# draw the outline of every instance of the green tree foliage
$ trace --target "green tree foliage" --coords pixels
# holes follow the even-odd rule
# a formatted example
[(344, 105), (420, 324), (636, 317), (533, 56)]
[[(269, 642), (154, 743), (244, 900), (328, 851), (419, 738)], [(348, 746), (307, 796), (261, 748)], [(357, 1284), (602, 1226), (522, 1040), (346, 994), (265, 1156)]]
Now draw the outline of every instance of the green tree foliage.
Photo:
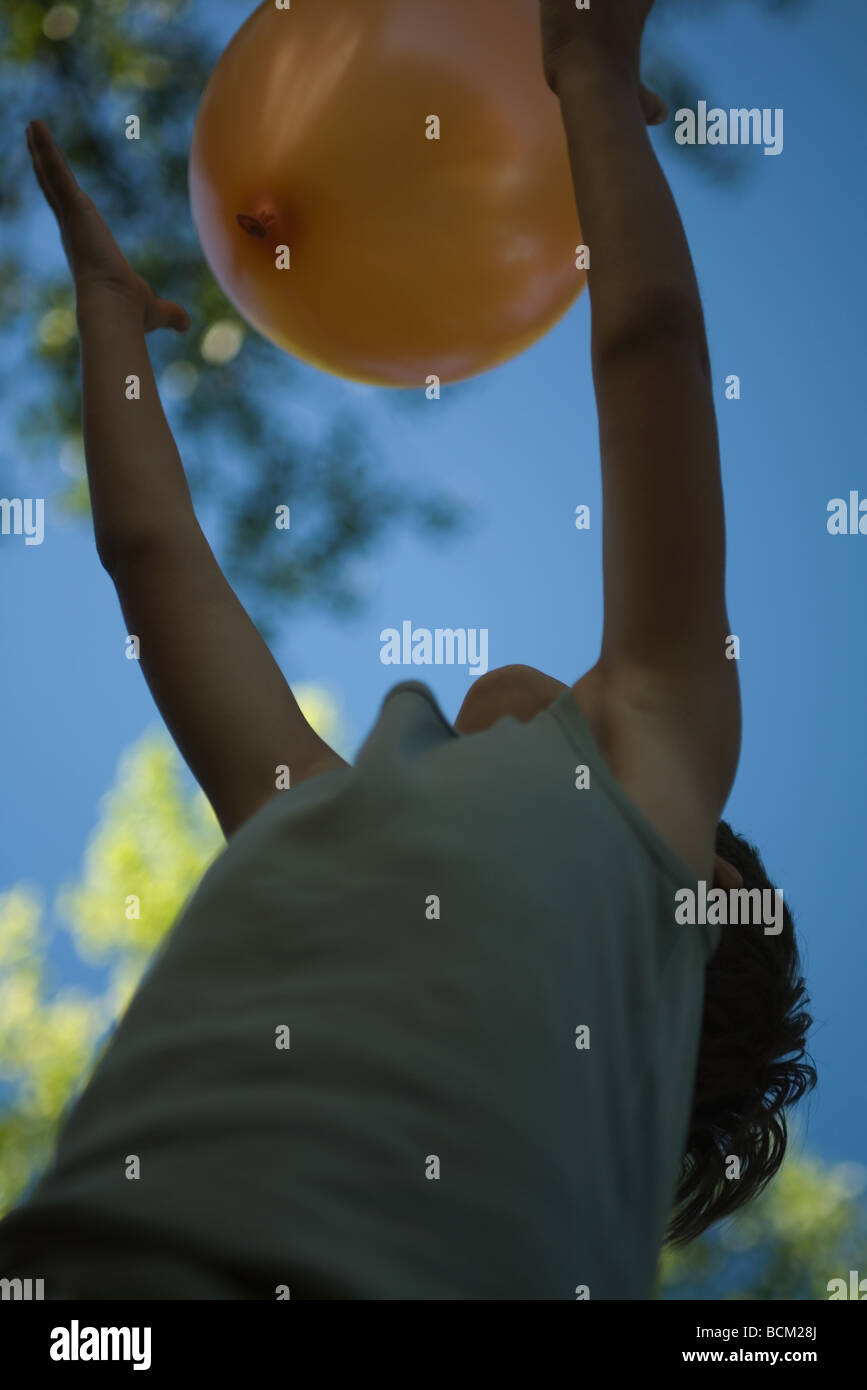
[(867, 1275), (867, 1221), (861, 1195), (866, 1177), (858, 1164), (829, 1165), (811, 1157), (789, 1155), (777, 1178), (751, 1206), (689, 1246), (664, 1252), (660, 1273), (663, 1298), (713, 1298), (771, 1300), (828, 1299), (828, 1282), (835, 1277), (847, 1279), (850, 1268)]
[[(38, 894), (20, 886), (0, 897), (0, 1208), (0, 1214), (12, 1206), (36, 1171), (46, 1163), (61, 1112), (83, 1085), (111, 1025), (123, 1010), (152, 954), (223, 841), (206, 799), (192, 784), (166, 734), (146, 735), (123, 757), (115, 784), (103, 800), (99, 820), (87, 846), (81, 878), (60, 893), (57, 905), (81, 961), (102, 967), (107, 983), (91, 992), (55, 987), (48, 964), (51, 943)], [(864, 1176), (855, 1164), (828, 1165), (811, 1158), (791, 1156), (776, 1180), (754, 1206), (685, 1249), (665, 1252), (660, 1271), (660, 1293), (664, 1298), (827, 1299), (827, 1282), (858, 1268), (867, 1276), (867, 1227), (858, 1197)], [(337, 709), (322, 690), (304, 686), (296, 693), (307, 717), (327, 741), (340, 748), (343, 741)]]
[(20, 887), (0, 896), (0, 1120), (0, 1213), (12, 1205), (33, 1172), (47, 1161), (59, 1114), (88, 1068), (98, 1038), (110, 1019), (104, 1001), (69, 989), (51, 995), (41, 903), (36, 895)]

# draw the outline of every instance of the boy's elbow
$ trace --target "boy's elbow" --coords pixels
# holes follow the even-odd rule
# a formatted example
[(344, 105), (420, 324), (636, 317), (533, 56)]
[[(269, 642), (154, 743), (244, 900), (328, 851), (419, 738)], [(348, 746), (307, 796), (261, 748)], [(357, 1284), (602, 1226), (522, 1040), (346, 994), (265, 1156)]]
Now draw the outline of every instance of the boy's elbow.
[(115, 582), (133, 568), (138, 571), (145, 567), (164, 564), (170, 557), (193, 554), (194, 547), (201, 545), (204, 539), (196, 522), (179, 528), (168, 527), (164, 524), (149, 526), (142, 525), (126, 530), (109, 534), (96, 533), (96, 550), (102, 567)]
[(137, 533), (132, 535), (105, 537), (97, 536), (96, 541), (97, 554), (101, 565), (112, 580), (116, 580), (127, 571), (133, 563), (139, 568), (142, 562), (155, 554), (156, 538), (145, 533)]
[(700, 301), (674, 290), (659, 290), (639, 298), (616, 322), (609, 325), (597, 323), (593, 324), (592, 351), (594, 370), (599, 371), (624, 359), (632, 359), (643, 354), (656, 354), (675, 346), (680, 353), (693, 353), (704, 375), (710, 378), (710, 363), (703, 312)]
[(97, 555), (101, 565), (110, 578), (114, 578), (121, 563), (123, 552), (123, 546), (117, 537), (102, 536), (97, 532), (95, 539)]

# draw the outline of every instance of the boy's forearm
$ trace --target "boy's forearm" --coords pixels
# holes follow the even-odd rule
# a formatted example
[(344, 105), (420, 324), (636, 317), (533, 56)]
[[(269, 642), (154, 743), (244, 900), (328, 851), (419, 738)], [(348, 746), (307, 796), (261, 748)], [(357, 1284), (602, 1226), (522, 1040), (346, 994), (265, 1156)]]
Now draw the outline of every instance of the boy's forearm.
[[(84, 443), (96, 542), (100, 558), (109, 571), (141, 541), (160, 533), (163, 537), (196, 525), (191, 497), (178, 450), (162, 408), (148, 352), (140, 310), (125, 298), (107, 293), (80, 300), (77, 310), (81, 349)], [(129, 381), (138, 377), (138, 387)]]
[(609, 70), (591, 55), (586, 62), (573, 64), (563, 75), (558, 88), (583, 236), (591, 254), (588, 281), (592, 312), (592, 339), (594, 362), (611, 352), (663, 333), (677, 333), (691, 339), (705, 363), (707, 350), (700, 296), (690, 253), (678, 210), (651, 144), (636, 82), (615, 70)]
[[(102, 295), (78, 304), (83, 376), (85, 443), (97, 544), (102, 561), (114, 581), (129, 633), (139, 638), (139, 659), (152, 694), (178, 746), (228, 835), (276, 792), (275, 774), (286, 765), (293, 784), (343, 761), (311, 730), (269, 649), (227, 582), (197, 521), (179, 454), (162, 410), (146, 346), (140, 312), (122, 298)], [(140, 379), (140, 400), (127, 399), (126, 380), (133, 375)]]

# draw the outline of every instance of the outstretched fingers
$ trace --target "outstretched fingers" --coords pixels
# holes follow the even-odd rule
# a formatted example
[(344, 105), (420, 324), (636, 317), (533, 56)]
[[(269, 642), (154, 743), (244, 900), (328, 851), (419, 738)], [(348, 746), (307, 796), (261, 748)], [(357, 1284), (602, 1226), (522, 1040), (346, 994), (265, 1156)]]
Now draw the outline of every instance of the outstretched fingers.
[(27, 127), (26, 135), (27, 143), (35, 175), (40, 188), (55, 216), (59, 217), (60, 210), (57, 197), (47, 177), (43, 165), (43, 161), (33, 131), (33, 123)]
[(74, 210), (86, 206), (89, 201), (65, 161), (46, 123), (37, 119), (28, 125), (26, 134), (28, 147), (38, 183), (56, 217), (61, 220)]

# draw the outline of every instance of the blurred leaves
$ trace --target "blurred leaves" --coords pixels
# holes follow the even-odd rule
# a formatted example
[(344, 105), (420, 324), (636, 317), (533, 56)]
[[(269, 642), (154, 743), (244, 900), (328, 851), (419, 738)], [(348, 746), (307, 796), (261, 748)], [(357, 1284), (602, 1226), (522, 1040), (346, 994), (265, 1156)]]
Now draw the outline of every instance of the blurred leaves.
[(0, 1082), (7, 1097), (0, 1111), (0, 1213), (12, 1205), (34, 1173), (47, 1162), (59, 1115), (88, 1069), (98, 1038), (110, 1018), (103, 1001), (68, 989), (49, 995), (50, 981), (39, 897), (23, 887), (0, 895), (0, 1018), (4, 1022), (0, 1036)]
[[(738, 90), (738, 99), (733, 103), (718, 92), (714, 93), (699, 64), (682, 56), (678, 50), (677, 41), (679, 32), (688, 34), (690, 20), (702, 20), (705, 34), (727, 14), (737, 14), (747, 44), (753, 15), (761, 13), (774, 18), (794, 18), (811, 4), (813, 0), (656, 0), (647, 32), (644, 54), (644, 80), (662, 95), (669, 107), (669, 119), (664, 130), (670, 144), (680, 160), (688, 161), (705, 177), (714, 183), (735, 186), (748, 177), (754, 165), (750, 152), (736, 146), (676, 146), (674, 115), (681, 108), (696, 108), (699, 100), (706, 100), (710, 106), (728, 108), (733, 104), (763, 107), (766, 103), (758, 98), (745, 103), (737, 85), (737, 73), (730, 74), (731, 90)], [(773, 82), (774, 74), (770, 71), (768, 81)]]
[[(87, 847), (81, 881), (60, 893), (58, 908), (70, 925), (79, 954), (90, 963), (109, 961), (120, 954), (124, 972), (140, 970), (177, 915), (178, 909), (198, 883), (209, 860), (219, 851), (222, 839), (215, 817), (202, 792), (187, 788), (182, 765), (172, 745), (162, 735), (154, 734), (140, 741), (122, 760), (115, 785), (102, 801), (100, 822)], [(128, 901), (134, 899), (137, 916), (127, 916)]]
[(772, 1300), (828, 1299), (827, 1284), (833, 1278), (848, 1278), (848, 1270), (856, 1268), (867, 1274), (867, 1218), (862, 1200), (867, 1174), (859, 1164), (828, 1165), (814, 1158), (789, 1155), (779, 1175), (754, 1203), (686, 1248), (665, 1251), (661, 1267), (661, 1290), (664, 1297)]

